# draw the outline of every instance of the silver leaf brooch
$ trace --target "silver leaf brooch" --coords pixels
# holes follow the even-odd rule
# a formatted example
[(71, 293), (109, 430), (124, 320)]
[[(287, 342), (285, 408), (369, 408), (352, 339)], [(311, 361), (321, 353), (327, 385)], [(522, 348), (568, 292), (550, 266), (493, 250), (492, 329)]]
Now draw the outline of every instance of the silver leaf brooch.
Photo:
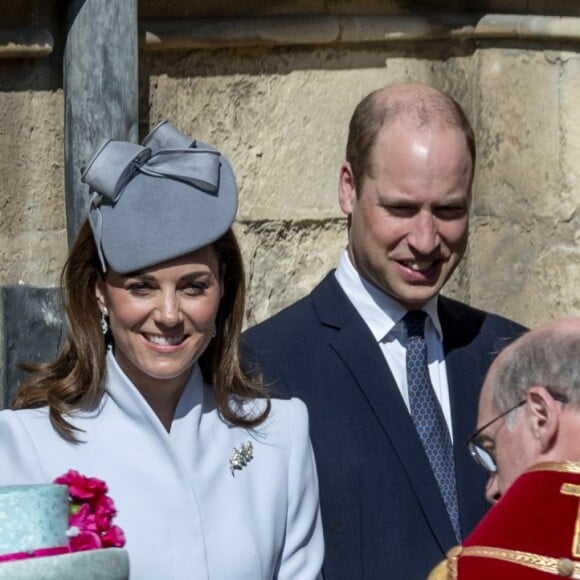
[(235, 478), (235, 472), (244, 468), (253, 458), (253, 447), (251, 441), (246, 442), (248, 443), (242, 443), (239, 449), (234, 446), (229, 462), (229, 468), (231, 473)]

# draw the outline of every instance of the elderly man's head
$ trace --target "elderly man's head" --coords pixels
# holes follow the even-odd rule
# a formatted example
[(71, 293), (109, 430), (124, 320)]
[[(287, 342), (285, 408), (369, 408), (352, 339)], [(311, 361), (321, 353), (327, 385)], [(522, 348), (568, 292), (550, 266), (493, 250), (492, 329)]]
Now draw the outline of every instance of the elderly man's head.
[(489, 501), (496, 502), (518, 476), (535, 463), (547, 461), (580, 460), (580, 317), (553, 321), (527, 333), (502, 351), (489, 370), (480, 397), (478, 423), (479, 428), (471, 442), (472, 453), (491, 474), (486, 494)]

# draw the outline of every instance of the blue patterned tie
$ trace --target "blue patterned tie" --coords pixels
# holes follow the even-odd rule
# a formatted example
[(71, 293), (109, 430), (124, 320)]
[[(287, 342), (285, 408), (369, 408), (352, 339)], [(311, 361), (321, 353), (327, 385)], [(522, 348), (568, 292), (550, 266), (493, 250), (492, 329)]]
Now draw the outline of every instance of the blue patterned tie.
[(424, 447), (436, 480), (438, 484), (458, 541), (461, 539), (461, 534), (452, 444), (444, 417), (430, 380), (428, 367), (427, 350), (424, 334), (424, 326), (427, 315), (422, 311), (409, 311), (403, 319), (407, 335), (406, 368), (411, 416)]

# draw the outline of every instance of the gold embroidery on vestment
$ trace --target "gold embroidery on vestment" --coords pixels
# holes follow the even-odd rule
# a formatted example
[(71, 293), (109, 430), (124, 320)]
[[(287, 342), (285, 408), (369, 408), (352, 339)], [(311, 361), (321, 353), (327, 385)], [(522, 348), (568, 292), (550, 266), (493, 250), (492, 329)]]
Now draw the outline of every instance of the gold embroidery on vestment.
[(565, 473), (580, 474), (580, 462), (570, 461), (566, 461), (562, 462), (545, 462), (536, 464), (526, 470), (526, 473), (530, 472), (541, 471), (551, 471)]
[(565, 495), (575, 496), (579, 498), (578, 513), (577, 511), (574, 535), (571, 550), (574, 557), (579, 558), (580, 556), (580, 485), (573, 484), (569, 483), (564, 483), (561, 487), (560, 492)]
[[(476, 557), (491, 558), (523, 566), (543, 572), (559, 575), (560, 565), (561, 559), (544, 556), (520, 551), (489, 547), (469, 546), (462, 549), (461, 557), (471, 556)], [(573, 566), (573, 572), (568, 578), (580, 579), (580, 564), (572, 562)]]

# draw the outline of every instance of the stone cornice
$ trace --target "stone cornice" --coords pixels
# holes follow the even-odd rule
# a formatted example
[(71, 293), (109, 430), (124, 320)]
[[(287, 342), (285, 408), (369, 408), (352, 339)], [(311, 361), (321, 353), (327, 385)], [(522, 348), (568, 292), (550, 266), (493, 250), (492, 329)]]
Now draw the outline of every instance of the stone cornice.
[(47, 29), (24, 28), (19, 29), (0, 29), (0, 59), (17, 58), (21, 59), (26, 58), (39, 58), (48, 56), (52, 52), (54, 43), (52, 34)]
[(545, 16), (489, 14), (483, 15), (457, 14), (434, 14), (419, 16), (369, 16), (363, 17), (319, 16), (284, 16), (272, 17), (141, 22), (141, 49), (154, 52), (240, 47), (294, 45), (383, 44), (440, 40), (457, 41), (508, 40), (561, 42), (567, 44), (580, 44), (580, 18)]
[[(462, 14), (433, 14), (418, 16), (399, 15), (387, 16), (291, 16), (163, 21), (145, 21), (140, 23), (140, 49), (147, 52), (181, 51), (244, 47), (266, 47), (288, 45), (313, 45), (330, 46), (344, 44), (378, 44), (385, 45), (409, 42), (447, 41), (451, 42), (512, 41), (557, 42), (568, 45), (580, 44), (580, 17), (489, 14), (484, 15)], [(52, 33), (45, 29), (0, 29), (0, 59), (46, 57), (52, 52), (54, 43)]]

